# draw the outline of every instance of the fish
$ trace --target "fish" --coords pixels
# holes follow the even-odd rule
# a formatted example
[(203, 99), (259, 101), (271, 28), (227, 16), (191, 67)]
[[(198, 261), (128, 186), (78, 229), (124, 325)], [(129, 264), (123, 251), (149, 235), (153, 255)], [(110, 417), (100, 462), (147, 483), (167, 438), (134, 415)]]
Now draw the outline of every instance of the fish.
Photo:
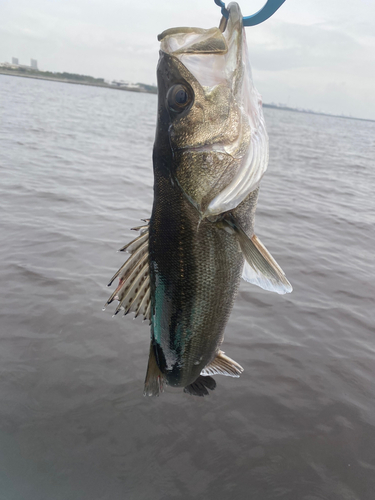
[(282, 294), (291, 292), (292, 288), (283, 271), (253, 231), (260, 182), (267, 168), (269, 159), (268, 140), (262, 109), (261, 96), (254, 87), (240, 8), (234, 1), (228, 6), (229, 18), (221, 22), (219, 28), (171, 28), (159, 34), (160, 56), (157, 69), (158, 95), (157, 123), (153, 153), (154, 195), (151, 217), (135, 228), (140, 234), (120, 250), (129, 252), (130, 256), (109, 282), (119, 279), (118, 285), (105, 305), (118, 301), (115, 314), (123, 310), (125, 315), (132, 312), (150, 322), (151, 338), (144, 392), (145, 396), (158, 396), (166, 386), (179, 387), (191, 395), (205, 396), (216, 387), (215, 375), (239, 377), (244, 368), (221, 350), (226, 325), (233, 307), (241, 278), (264, 289)]

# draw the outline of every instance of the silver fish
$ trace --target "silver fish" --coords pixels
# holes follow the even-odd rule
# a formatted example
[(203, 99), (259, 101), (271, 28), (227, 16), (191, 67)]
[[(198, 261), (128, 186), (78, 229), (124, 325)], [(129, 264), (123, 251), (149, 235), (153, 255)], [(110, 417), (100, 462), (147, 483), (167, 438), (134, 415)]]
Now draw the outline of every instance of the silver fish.
[(220, 350), (227, 321), (231, 312), (241, 276), (246, 280), (268, 290), (283, 294), (293, 290), (281, 269), (254, 233), (254, 219), (260, 181), (268, 166), (268, 139), (263, 116), (261, 98), (253, 84), (241, 12), (237, 3), (230, 3), (228, 24), (221, 23), (221, 29), (172, 28), (159, 35), (161, 47), (157, 72), (158, 82), (158, 120), (153, 154), (154, 174), (154, 200), (151, 219), (138, 228), (140, 235), (122, 249), (130, 252), (130, 257), (110, 281), (119, 278), (119, 285), (107, 302), (119, 301), (116, 311), (133, 312), (151, 320), (151, 343), (144, 395), (159, 395), (165, 384), (184, 388), (185, 392), (201, 396), (217, 385), (211, 376), (218, 374), (238, 377), (244, 369)]

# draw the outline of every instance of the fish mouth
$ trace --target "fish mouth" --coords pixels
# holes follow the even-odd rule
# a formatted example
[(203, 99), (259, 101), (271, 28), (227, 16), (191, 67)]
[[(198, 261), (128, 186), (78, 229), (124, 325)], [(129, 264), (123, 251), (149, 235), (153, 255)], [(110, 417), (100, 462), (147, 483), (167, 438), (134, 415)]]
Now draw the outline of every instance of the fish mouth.
[(219, 142), (215, 143), (210, 143), (201, 145), (193, 146), (183, 146), (176, 148), (172, 148), (175, 153), (183, 153), (187, 152), (198, 153), (200, 152), (205, 153), (217, 153), (226, 154), (233, 157), (231, 154), (226, 151), (226, 146), (222, 143)]
[(242, 42), (243, 36), (242, 15), (238, 4), (234, 2), (228, 5), (229, 15), (227, 26), (224, 32), (217, 28), (204, 29), (200, 28), (172, 28), (164, 31), (157, 38), (161, 43), (161, 51), (178, 58), (202, 86), (211, 88), (221, 83), (229, 83), (234, 91), (235, 79), (234, 73), (238, 72), (242, 58)]
[[(237, 3), (232, 2), (228, 5), (229, 16), (227, 24), (223, 32), (218, 28), (205, 29), (195, 28), (174, 28), (164, 31), (159, 37), (161, 44), (161, 52), (178, 60), (199, 85), (200, 102), (194, 103), (186, 115), (182, 115), (181, 122), (172, 123), (169, 129), (169, 142), (174, 155), (178, 155), (207, 153), (228, 155), (233, 161), (232, 176), (226, 176), (226, 184), (219, 193), (216, 192), (204, 212), (204, 217), (212, 217), (236, 208), (253, 191), (257, 188), (268, 166), (268, 139), (262, 109), (262, 100), (253, 83), (241, 11)], [(221, 97), (220, 114), (214, 114), (212, 110), (217, 103), (217, 96)], [(205, 134), (190, 132), (195, 124), (205, 129)], [(189, 121), (190, 114), (194, 117)]]

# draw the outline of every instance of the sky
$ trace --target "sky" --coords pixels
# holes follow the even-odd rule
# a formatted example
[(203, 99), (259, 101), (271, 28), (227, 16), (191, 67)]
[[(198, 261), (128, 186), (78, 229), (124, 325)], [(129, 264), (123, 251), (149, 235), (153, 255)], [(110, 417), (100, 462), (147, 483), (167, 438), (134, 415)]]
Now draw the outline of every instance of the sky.
[[(30, 58), (38, 60), (39, 69), (60, 72), (64, 71), (97, 77), (155, 84), (159, 46), (157, 35), (169, 27), (194, 26), (205, 28), (219, 25), (221, 13), (212, 0), (0, 0), (0, 62), (11, 62), (11, 57), (18, 57), (21, 64), (30, 64)], [(275, 103), (330, 113), (371, 119), (375, 119), (375, 0), (287, 0), (272, 17), (258, 26), (245, 28), (255, 84), (265, 103)], [(251, 15), (261, 8), (265, 0), (243, 0), (239, 2), (243, 15)]]

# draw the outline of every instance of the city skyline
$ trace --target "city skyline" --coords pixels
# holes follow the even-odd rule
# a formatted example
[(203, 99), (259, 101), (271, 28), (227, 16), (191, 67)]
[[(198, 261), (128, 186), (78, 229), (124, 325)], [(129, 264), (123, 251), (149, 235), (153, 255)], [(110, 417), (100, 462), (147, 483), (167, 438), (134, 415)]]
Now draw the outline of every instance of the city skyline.
[[(340, 114), (340, 115), (314, 109), (297, 107), (290, 107), (285, 103), (277, 102), (263, 102), (263, 106), (265, 107), (315, 114), (343, 118), (368, 121), (375, 121), (375, 118), (363, 118), (351, 115)], [(133, 82), (120, 79), (116, 80), (112, 80), (104, 78), (100, 78), (105, 83), (114, 88), (121, 88), (125, 90), (130, 90), (139, 89), (153, 94), (157, 93), (157, 84), (145, 84), (142, 82)], [(25, 65), (19, 64), (19, 59), (12, 56), (12, 63), (6, 62), (0, 62), (0, 68), (9, 69), (23, 68), (35, 70), (42, 75), (52, 73), (48, 71), (41, 71), (37, 66), (37, 60), (30, 59), (31, 65)], [(66, 72), (53, 72), (56, 76), (56, 80), (66, 83), (77, 83), (77, 81), (64, 79), (59, 78), (61, 74), (68, 75)], [(77, 76), (92, 79), (95, 77), (87, 75), (74, 74)], [(15, 76), (27, 76), (27, 73), (22, 75), (16, 73)], [(153, 87), (153, 89), (146, 89), (143, 87)], [(91, 82), (92, 85), (97, 86), (97, 84)], [(11, 76), (11, 73), (4, 73)], [(43, 78), (43, 76), (37, 78)]]
[[(360, 0), (355, 5), (334, 0), (328, 4), (322, 0), (287, 0), (271, 19), (261, 25), (246, 29), (249, 50), (255, 84), (266, 103), (277, 102), (292, 107), (310, 109), (320, 112), (375, 119), (375, 99), (372, 92), (375, 87), (375, 29), (368, 20), (375, 15), (375, 5), (368, 0)], [(218, 25), (221, 10), (213, 4), (213, 0), (169, 3), (163, 0), (156, 3), (146, 0), (140, 4), (117, 0), (100, 1), (76, 0), (50, 2), (37, 0), (31, 5), (24, 0), (1, 4), (0, 11), (5, 22), (0, 28), (0, 60), (9, 60), (16, 55), (21, 62), (36, 58), (43, 70), (91, 75), (98, 78), (155, 84), (159, 45), (156, 39), (158, 33), (172, 26), (198, 26), (206, 28)], [(265, 0), (241, 3), (243, 14), (248, 15), (259, 9)]]

